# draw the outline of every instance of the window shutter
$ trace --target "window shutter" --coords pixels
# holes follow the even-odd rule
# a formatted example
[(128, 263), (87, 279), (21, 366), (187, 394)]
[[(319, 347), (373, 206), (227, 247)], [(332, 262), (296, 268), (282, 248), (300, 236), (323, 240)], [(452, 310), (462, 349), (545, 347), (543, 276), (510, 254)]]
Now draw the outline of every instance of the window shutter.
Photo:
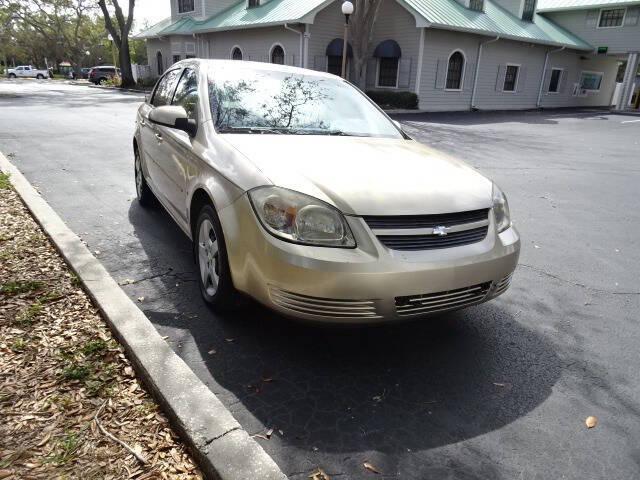
[(465, 66), (464, 91), (471, 91), (473, 87), (473, 83), (474, 79), (476, 65), (472, 62), (467, 62)]
[(376, 83), (377, 65), (377, 58), (371, 58), (367, 61), (366, 84), (367, 87), (375, 87)]
[(436, 77), (435, 82), (435, 89), (444, 89), (446, 81), (447, 65), (447, 60), (443, 58), (439, 58), (437, 61)]
[(567, 70), (563, 70), (560, 78), (558, 92), (560, 93), (564, 93), (566, 88), (567, 80), (568, 75), (569, 77), (569, 73)]
[(599, 17), (599, 10), (591, 10), (587, 12), (585, 20), (585, 25), (588, 27), (596, 27)]
[(313, 69), (317, 71), (327, 72), (327, 57), (324, 55), (315, 55), (314, 58), (314, 65)]
[(633, 26), (637, 25), (640, 15), (640, 8), (638, 7), (629, 7), (626, 13), (624, 25)]
[(499, 65), (497, 75), (495, 89), (497, 91), (502, 91), (504, 86), (505, 75), (506, 71), (506, 66), (504, 65)]
[(399, 61), (399, 67), (398, 88), (409, 88), (410, 84), (412, 65), (412, 58), (401, 58)]
[(522, 66), (518, 68), (517, 88), (517, 92), (521, 92), (525, 89), (526, 83), (526, 67)]

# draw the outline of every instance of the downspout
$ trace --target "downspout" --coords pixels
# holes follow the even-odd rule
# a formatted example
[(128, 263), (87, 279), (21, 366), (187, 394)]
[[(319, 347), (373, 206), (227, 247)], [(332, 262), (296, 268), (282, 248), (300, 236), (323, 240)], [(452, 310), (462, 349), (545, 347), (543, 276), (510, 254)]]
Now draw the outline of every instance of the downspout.
[(303, 68), (308, 68), (308, 50), (310, 34), (309, 31), (309, 24), (305, 24), (305, 28), (303, 38), (304, 36), (303, 44), (304, 42), (303, 55)]
[(300, 39), (299, 46), (299, 66), (302, 67), (303, 65), (303, 53), (304, 33), (299, 30), (291, 27), (286, 23), (285, 22), (284, 27), (284, 28), (293, 32), (299, 35)]
[(496, 38), (489, 40), (480, 43), (478, 47), (478, 52), (476, 66), (474, 74), (474, 79), (471, 100), (471, 110), (477, 109), (475, 102), (476, 95), (477, 89), (477, 84), (479, 76), (479, 72), (481, 65), (482, 54), (484, 45), (496, 42), (502, 37), (498, 36)]
[(546, 51), (542, 75), (537, 99), (536, 108), (540, 108), (541, 102), (542, 93), (548, 65), (548, 62), (550, 54), (559, 52), (564, 50), (567, 48), (564, 46), (554, 50)]

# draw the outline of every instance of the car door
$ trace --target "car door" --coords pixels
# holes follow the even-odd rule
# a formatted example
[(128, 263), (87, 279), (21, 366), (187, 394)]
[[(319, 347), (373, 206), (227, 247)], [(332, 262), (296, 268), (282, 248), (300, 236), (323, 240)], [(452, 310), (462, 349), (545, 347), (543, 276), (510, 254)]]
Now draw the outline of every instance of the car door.
[(31, 67), (29, 66), (25, 66), (23, 70), (22, 75), (24, 77), (30, 77), (32, 76)]
[(159, 81), (153, 93), (148, 106), (149, 108), (143, 109), (141, 124), (141, 151), (144, 161), (144, 167), (148, 182), (159, 200), (166, 206), (168, 202), (167, 195), (163, 187), (166, 183), (164, 179), (166, 176), (162, 170), (164, 151), (164, 140), (158, 126), (149, 120), (148, 116), (151, 110), (158, 107), (170, 104), (181, 72), (180, 68), (168, 71)]
[[(187, 186), (189, 177), (194, 175), (197, 160), (193, 153), (193, 143), (196, 139), (186, 132), (173, 128), (160, 126), (159, 130), (164, 140), (162, 159), (162, 171), (165, 175), (163, 188), (172, 207), (183, 222), (187, 223)], [(198, 92), (198, 72), (196, 68), (189, 67), (184, 69), (176, 88), (171, 104), (182, 107), (186, 110), (188, 118), (198, 122), (199, 97)]]
[(24, 67), (20, 66), (18, 66), (15, 70), (16, 76), (19, 77), (23, 77), (24, 75)]

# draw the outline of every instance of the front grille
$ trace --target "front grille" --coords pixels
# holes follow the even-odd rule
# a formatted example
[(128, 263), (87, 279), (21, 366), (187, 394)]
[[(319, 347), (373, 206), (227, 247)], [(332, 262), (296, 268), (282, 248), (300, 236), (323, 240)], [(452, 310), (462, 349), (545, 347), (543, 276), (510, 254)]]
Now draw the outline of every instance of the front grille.
[(384, 216), (364, 216), (363, 219), (371, 229), (404, 229), (427, 228), (433, 228), (439, 226), (451, 227), (452, 226), (487, 220), (489, 209), (480, 209), (471, 211), (444, 214), (422, 215)]
[(351, 319), (377, 319), (382, 317), (377, 313), (375, 304), (373, 300), (352, 300), (321, 298), (298, 294), (271, 286), (269, 289), (270, 297), (274, 304), (294, 312), (330, 318)]
[[(489, 222), (488, 218), (489, 208), (471, 211), (446, 214), (399, 216), (364, 216), (363, 219), (372, 230), (382, 244), (390, 249), (408, 251), (448, 248), (466, 245), (481, 241), (487, 236)], [(450, 230), (443, 235), (438, 235), (432, 231), (437, 227), (445, 227)]]
[(494, 296), (497, 296), (503, 293), (509, 288), (512, 276), (512, 274), (510, 274), (498, 282), (496, 284), (494, 288)]
[(491, 281), (483, 284), (448, 291), (411, 296), (395, 297), (396, 310), (399, 316), (403, 316), (422, 315), (460, 308), (481, 302), (485, 298), (491, 287)]
[(445, 236), (429, 235), (378, 235), (378, 238), (382, 244), (391, 249), (404, 251), (448, 248), (470, 244), (478, 242), (482, 240), (486, 237), (488, 230), (488, 226), (484, 226), (478, 228), (449, 233)]

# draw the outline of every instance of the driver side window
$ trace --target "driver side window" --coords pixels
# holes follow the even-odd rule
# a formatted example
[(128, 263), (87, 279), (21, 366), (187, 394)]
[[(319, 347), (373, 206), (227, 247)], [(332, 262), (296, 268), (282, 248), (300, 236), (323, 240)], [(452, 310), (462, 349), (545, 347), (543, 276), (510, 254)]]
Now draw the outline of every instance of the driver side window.
[(151, 104), (155, 107), (169, 105), (171, 102), (172, 96), (181, 71), (180, 69), (175, 69), (166, 73), (164, 77), (159, 82), (152, 97)]
[(186, 110), (189, 119), (197, 120), (198, 98), (198, 76), (195, 70), (186, 68), (179, 82), (173, 98), (172, 105), (181, 106)]

